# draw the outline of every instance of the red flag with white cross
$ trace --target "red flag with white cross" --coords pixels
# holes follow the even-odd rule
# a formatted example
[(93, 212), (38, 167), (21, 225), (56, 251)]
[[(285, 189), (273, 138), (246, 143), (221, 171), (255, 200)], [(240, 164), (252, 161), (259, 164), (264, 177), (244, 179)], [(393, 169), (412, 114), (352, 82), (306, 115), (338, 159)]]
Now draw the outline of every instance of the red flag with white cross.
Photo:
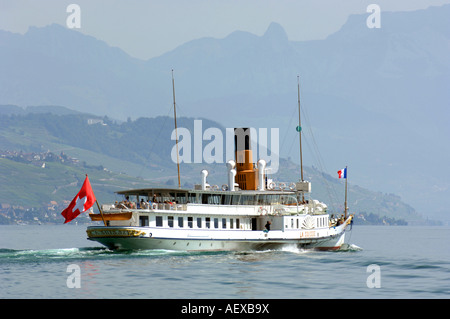
[(80, 214), (86, 211), (92, 207), (96, 201), (95, 195), (92, 189), (87, 174), (83, 185), (78, 193), (67, 208), (61, 213), (65, 220), (65, 224), (76, 218)]

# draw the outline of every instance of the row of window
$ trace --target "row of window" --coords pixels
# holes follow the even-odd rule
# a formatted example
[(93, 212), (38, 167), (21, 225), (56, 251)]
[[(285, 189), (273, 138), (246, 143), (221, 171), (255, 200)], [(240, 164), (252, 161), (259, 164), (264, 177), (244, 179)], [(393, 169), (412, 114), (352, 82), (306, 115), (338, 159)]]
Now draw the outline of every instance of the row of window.
[[(176, 216), (167, 216), (167, 223), (165, 226), (163, 216), (155, 216), (155, 227), (162, 227), (164, 226), (172, 228), (174, 227), (183, 228), (204, 228), (208, 229), (212, 228), (219, 229), (240, 229), (240, 218), (228, 218), (194, 217), (196, 218), (190, 216), (186, 217), (182, 216), (174, 217)], [(140, 216), (140, 226), (149, 226), (148, 216)]]
[(321, 217), (317, 218), (317, 223), (318, 223), (317, 227), (324, 227), (329, 226), (328, 217)]
[[(215, 229), (241, 229), (241, 223), (239, 218), (214, 218), (208, 217), (176, 216), (169, 216), (165, 217), (161, 216), (155, 216), (155, 227), (184, 228), (195, 228), (199, 229), (203, 228), (208, 229), (214, 228)], [(299, 218), (289, 218), (286, 222), (285, 228), (295, 229), (293, 228), (301, 229), (303, 226), (301, 222), (305, 220)], [(319, 228), (328, 226), (328, 216), (316, 218), (316, 221), (314, 226)], [(143, 215), (139, 217), (140, 226), (149, 226), (149, 216)], [(252, 229), (257, 230), (256, 218), (252, 218)], [(290, 223), (287, 221), (290, 219)]]
[[(285, 228), (289, 228), (294, 229), (295, 228), (299, 229), (303, 226), (300, 223), (300, 219), (298, 218), (290, 218), (290, 227), (289, 227), (289, 223), (286, 223)], [(328, 217), (326, 216), (322, 217), (317, 217), (316, 219), (316, 223), (315, 227), (319, 228), (329, 226), (328, 223)]]
[[(287, 204), (295, 205), (299, 200), (295, 195), (279, 194), (264, 194), (248, 195), (239, 193), (233, 194), (224, 194), (194, 193), (191, 192), (187, 193), (168, 193), (156, 194), (153, 196), (148, 196), (147, 199), (148, 202), (156, 203), (175, 202), (179, 204), (193, 203), (202, 204), (229, 205), (260, 205), (283, 204)], [(136, 197), (136, 202), (140, 202), (141, 198), (145, 200), (144, 196)]]

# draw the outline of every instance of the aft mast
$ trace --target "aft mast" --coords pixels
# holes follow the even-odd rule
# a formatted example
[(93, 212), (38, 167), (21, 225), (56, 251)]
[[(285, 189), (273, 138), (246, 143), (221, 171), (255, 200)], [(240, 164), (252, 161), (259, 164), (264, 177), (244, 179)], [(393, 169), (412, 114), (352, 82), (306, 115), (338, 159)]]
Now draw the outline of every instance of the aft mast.
[(298, 88), (298, 109), (299, 119), (299, 123), (296, 129), (299, 134), (299, 139), (300, 153), (300, 157), (301, 175), (301, 179), (302, 183), (304, 181), (303, 174), (303, 170), (302, 151), (302, 144), (301, 131), (302, 129), (301, 124), (301, 120), (300, 101), (300, 91), (299, 76), (297, 76)]
[[(299, 120), (298, 125), (296, 128), (296, 130), (299, 134), (299, 140), (300, 158), (300, 162), (301, 180), (302, 185), (304, 181), (303, 170), (302, 150), (302, 138), (301, 133), (302, 129), (301, 124), (301, 118), (300, 99), (300, 89), (299, 76), (297, 76), (298, 96), (298, 110)], [(305, 202), (304, 196), (304, 192), (302, 190), (302, 202)]]
[(177, 161), (178, 179), (178, 187), (181, 188), (180, 175), (179, 155), (178, 147), (178, 143), (177, 124), (176, 110), (175, 93), (174, 79), (173, 72), (173, 68), (172, 71), (172, 79), (173, 95), (174, 113), (174, 121), (176, 137), (176, 143)]

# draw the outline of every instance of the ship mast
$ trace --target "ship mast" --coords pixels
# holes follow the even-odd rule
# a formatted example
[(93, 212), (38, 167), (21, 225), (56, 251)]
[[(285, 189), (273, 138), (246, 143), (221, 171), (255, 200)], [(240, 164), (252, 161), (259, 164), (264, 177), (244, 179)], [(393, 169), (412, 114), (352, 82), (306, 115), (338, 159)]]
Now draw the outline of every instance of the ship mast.
[(299, 139), (300, 153), (300, 157), (301, 175), (301, 181), (304, 181), (303, 174), (303, 170), (302, 151), (302, 146), (301, 131), (302, 129), (301, 124), (301, 120), (300, 101), (300, 91), (299, 76), (297, 76), (298, 84), (298, 105), (299, 123), (297, 127), (296, 128), (297, 132), (299, 132)]
[[(301, 124), (301, 118), (300, 99), (300, 91), (299, 76), (297, 76), (298, 88), (298, 107), (299, 123), (297, 127), (296, 126), (296, 130), (299, 134), (300, 160), (301, 181), (303, 182), (304, 180), (303, 173), (303, 169), (302, 150), (302, 142), (301, 133), (302, 129)], [(304, 194), (302, 191), (302, 200), (304, 203)]]
[(173, 72), (173, 68), (172, 71), (172, 79), (173, 95), (174, 113), (174, 119), (176, 138), (176, 143), (177, 161), (178, 179), (178, 187), (181, 188), (180, 175), (179, 155), (178, 147), (178, 143), (177, 124), (176, 110), (175, 93), (174, 79)]

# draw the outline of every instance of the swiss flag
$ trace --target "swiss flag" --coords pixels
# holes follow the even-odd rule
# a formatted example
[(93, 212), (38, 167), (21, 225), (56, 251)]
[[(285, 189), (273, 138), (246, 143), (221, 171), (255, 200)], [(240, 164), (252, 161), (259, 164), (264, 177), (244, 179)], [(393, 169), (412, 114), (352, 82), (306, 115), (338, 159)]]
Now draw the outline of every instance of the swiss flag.
[(80, 214), (91, 208), (96, 201), (94, 193), (92, 189), (87, 174), (84, 182), (82, 187), (79, 192), (71, 202), (69, 206), (61, 213), (65, 220), (65, 224), (76, 218)]

